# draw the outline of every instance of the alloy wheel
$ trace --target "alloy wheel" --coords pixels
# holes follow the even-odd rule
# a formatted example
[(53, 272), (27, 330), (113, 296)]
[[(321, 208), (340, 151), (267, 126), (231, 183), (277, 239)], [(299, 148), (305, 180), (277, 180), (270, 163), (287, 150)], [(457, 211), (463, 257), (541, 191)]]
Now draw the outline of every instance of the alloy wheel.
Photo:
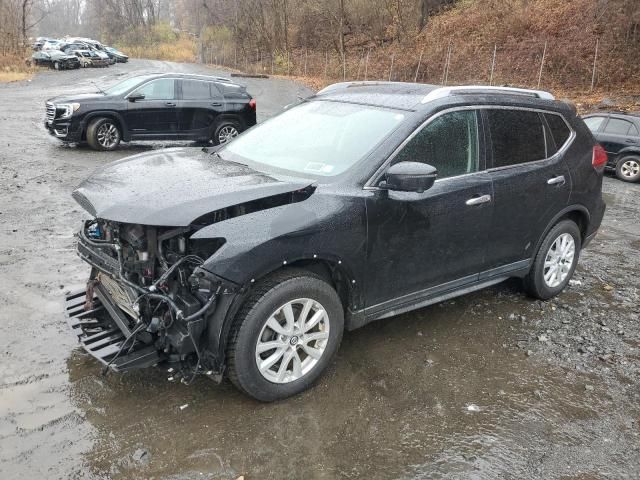
[(624, 161), (620, 169), (620, 174), (626, 178), (631, 179), (637, 177), (640, 173), (640, 164), (638, 161), (631, 159)]
[(543, 273), (545, 284), (550, 288), (555, 288), (562, 284), (567, 278), (572, 268), (575, 256), (575, 241), (572, 235), (568, 233), (563, 233), (552, 243), (545, 258)]
[(239, 134), (238, 130), (232, 125), (227, 125), (220, 130), (218, 134), (218, 143), (222, 144), (226, 143), (231, 140)]
[(301, 378), (310, 372), (318, 363), (325, 351), (328, 344), (330, 325), (329, 318), (325, 309), (319, 302), (308, 298), (302, 298), (290, 301), (278, 308), (267, 320), (262, 328), (255, 347), (255, 358), (258, 369), (262, 376), (270, 382), (283, 384), (292, 382)]
[(97, 141), (103, 148), (108, 149), (112, 148), (116, 146), (119, 140), (119, 132), (117, 128), (113, 123), (106, 122), (99, 126), (97, 133)]

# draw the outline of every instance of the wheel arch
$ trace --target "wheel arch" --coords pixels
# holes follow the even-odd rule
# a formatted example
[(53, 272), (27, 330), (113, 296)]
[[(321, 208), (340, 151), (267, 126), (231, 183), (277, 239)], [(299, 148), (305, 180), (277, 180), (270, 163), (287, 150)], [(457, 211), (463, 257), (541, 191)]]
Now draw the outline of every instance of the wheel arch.
[(127, 127), (126, 122), (122, 116), (118, 113), (114, 111), (105, 110), (107, 111), (97, 111), (89, 113), (86, 115), (82, 122), (82, 138), (86, 140), (86, 132), (90, 123), (97, 118), (108, 118), (116, 122), (119, 126), (123, 141), (130, 141), (130, 135)]
[(217, 365), (223, 370), (226, 363), (225, 353), (227, 345), (236, 316), (251, 293), (253, 285), (274, 274), (290, 269), (305, 270), (320, 277), (335, 289), (343, 306), (345, 317), (345, 327), (348, 328), (350, 307), (357, 305), (361, 301), (358, 283), (349, 268), (339, 259), (316, 256), (299, 257), (285, 264), (280, 264), (251, 277), (245, 284), (240, 286), (233, 298), (219, 304), (220, 310), (215, 312), (209, 320), (207, 330), (208, 344), (216, 358)]
[(640, 146), (630, 146), (622, 149), (617, 153), (615, 154), (614, 158), (614, 162), (617, 166), (618, 161), (627, 156), (635, 156), (640, 158)]
[(565, 219), (571, 220), (575, 222), (580, 230), (581, 234), (581, 240), (584, 244), (585, 239), (586, 239), (591, 218), (589, 211), (585, 206), (578, 204), (566, 207), (554, 216), (540, 236), (533, 252), (532, 258), (534, 258), (548, 233), (556, 224)]

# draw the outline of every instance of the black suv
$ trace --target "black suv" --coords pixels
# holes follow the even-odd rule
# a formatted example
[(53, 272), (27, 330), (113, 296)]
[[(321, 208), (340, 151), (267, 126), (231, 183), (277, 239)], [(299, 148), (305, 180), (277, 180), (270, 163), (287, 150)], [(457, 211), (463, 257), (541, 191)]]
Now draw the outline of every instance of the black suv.
[(79, 231), (78, 254), (93, 267), (87, 289), (67, 296), (69, 320), (85, 349), (111, 369), (120, 371), (166, 363), (174, 376), (188, 383), (200, 372), (218, 381), (226, 374), (239, 389), (265, 402), (304, 391), (319, 377), (339, 347), (344, 329), (350, 329), (518, 277), (531, 296), (547, 300), (563, 291), (574, 271), (581, 251), (596, 234), (605, 210), (601, 191), (606, 155), (571, 105), (557, 101), (547, 92), (485, 87), (434, 87), (425, 84), (365, 83), (335, 84), (220, 147), (175, 149), (144, 153), (106, 166), (80, 185), (72, 195), (91, 217)]
[(632, 182), (640, 182), (640, 113), (607, 112), (590, 114), (583, 117), (585, 122), (594, 135), (596, 139), (604, 148), (608, 154), (607, 169), (615, 171), (617, 177), (623, 181)]
[(198, 75), (174, 74), (155, 74), (129, 78), (99, 93), (64, 96), (53, 98), (47, 101), (45, 126), (52, 135), (65, 142), (86, 142), (95, 150), (114, 150), (122, 141), (141, 140), (184, 140), (209, 141), (215, 144), (224, 143), (246, 129), (256, 124), (256, 103), (243, 86), (224, 78)]

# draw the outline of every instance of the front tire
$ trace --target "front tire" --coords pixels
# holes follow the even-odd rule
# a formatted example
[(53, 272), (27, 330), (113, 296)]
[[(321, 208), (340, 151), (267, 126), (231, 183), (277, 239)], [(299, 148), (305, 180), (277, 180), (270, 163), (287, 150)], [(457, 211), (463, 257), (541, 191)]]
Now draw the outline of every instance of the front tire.
[(292, 396), (309, 388), (321, 375), (338, 349), (342, 338), (344, 323), (343, 308), (339, 297), (334, 288), (321, 278), (307, 271), (290, 269), (273, 274), (257, 284), (236, 316), (227, 349), (228, 375), (234, 385), (248, 395), (260, 401), (269, 402)]
[(619, 160), (616, 165), (616, 174), (617, 178), (621, 180), (626, 182), (630, 182), (634, 183), (640, 181), (640, 157), (633, 155), (624, 157)]
[(59, 62), (57, 61), (56, 60), (53, 64), (53, 68), (56, 70), (61, 70), (61, 66)]
[(92, 120), (87, 129), (87, 135), (86, 133), (87, 142), (91, 148), (95, 150), (108, 151), (115, 150), (118, 146), (121, 140), (122, 136), (120, 128), (115, 121), (109, 118), (99, 117), (99, 118)]
[(546, 300), (558, 295), (568, 284), (576, 268), (581, 248), (581, 231), (573, 220), (563, 220), (558, 223), (548, 232), (537, 253), (530, 271), (524, 281), (525, 289), (529, 295), (539, 299)]

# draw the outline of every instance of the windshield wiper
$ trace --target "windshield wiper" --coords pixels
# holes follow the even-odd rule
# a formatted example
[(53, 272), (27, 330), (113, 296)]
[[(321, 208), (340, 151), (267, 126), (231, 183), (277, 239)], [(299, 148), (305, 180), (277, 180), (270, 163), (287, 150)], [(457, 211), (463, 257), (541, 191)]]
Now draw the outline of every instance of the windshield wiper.
[(96, 83), (92, 81), (92, 85), (98, 89), (100, 93), (105, 94), (103, 95), (107, 95), (107, 93), (99, 87)]
[(225, 159), (216, 151), (211, 154), (217, 157), (221, 160), (225, 162), (233, 163), (235, 164), (249, 168), (248, 165), (240, 162), (231, 160)]

